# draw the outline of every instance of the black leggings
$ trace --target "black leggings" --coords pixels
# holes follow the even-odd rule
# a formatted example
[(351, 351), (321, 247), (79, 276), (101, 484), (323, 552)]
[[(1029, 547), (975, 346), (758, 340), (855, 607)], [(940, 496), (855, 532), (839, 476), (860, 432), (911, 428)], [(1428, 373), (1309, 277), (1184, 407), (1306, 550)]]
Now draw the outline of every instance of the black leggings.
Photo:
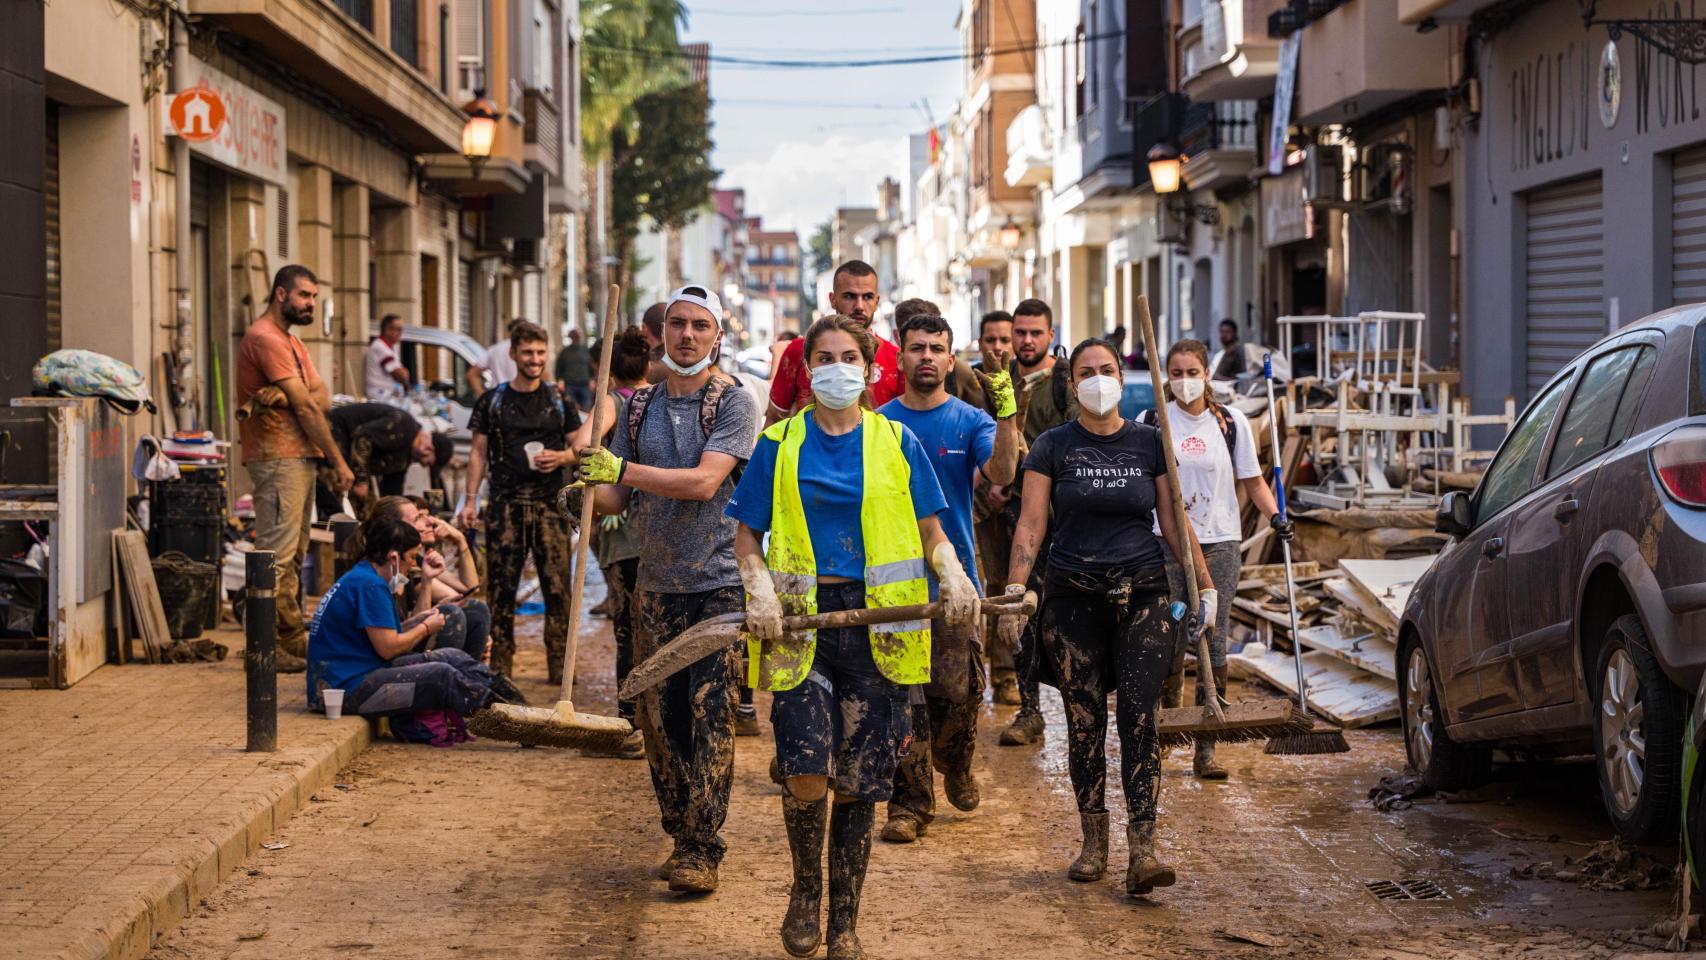
[(1120, 738), (1121, 770), (1129, 817), (1132, 822), (1154, 821), (1160, 783), (1160, 752), (1157, 744), (1155, 710), (1168, 673), (1177, 625), (1170, 615), (1171, 598), (1163, 576), (1158, 591), (1143, 571), (1136, 589), (1124, 600), (1105, 591), (1087, 592), (1051, 577), (1039, 622), (1041, 652), (1055, 672), (1067, 719), (1070, 776), (1080, 812), (1105, 813), (1107, 692), (1117, 691), (1116, 716)]

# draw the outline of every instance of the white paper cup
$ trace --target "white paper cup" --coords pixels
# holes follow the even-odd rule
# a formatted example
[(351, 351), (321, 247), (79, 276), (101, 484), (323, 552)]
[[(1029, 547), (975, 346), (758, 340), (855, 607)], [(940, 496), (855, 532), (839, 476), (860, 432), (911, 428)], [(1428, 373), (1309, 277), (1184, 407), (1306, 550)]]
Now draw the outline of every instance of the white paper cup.
[(341, 689), (328, 689), (321, 690), (326, 718), (334, 720), (341, 718), (345, 691)]
[(543, 452), (545, 448), (542, 442), (535, 441), (527, 443), (524, 447), (524, 451), (530, 466), (537, 471), (538, 469), (535, 462), (536, 458)]

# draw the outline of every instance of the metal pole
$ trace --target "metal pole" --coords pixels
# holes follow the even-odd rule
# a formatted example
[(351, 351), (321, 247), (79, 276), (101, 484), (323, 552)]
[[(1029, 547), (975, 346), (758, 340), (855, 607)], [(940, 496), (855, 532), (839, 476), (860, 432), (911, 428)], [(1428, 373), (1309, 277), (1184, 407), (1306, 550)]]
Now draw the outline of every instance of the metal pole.
[[(192, 277), (190, 208), (191, 204), (191, 161), (188, 141), (181, 137), (171, 137), (174, 177), (174, 322), (172, 340), (172, 356), (178, 387), (178, 402), (174, 410), (174, 420), (178, 430), (200, 429), (199, 411), (199, 388), (195, 379), (193, 312), (191, 299)], [(172, 17), (172, 79), (175, 92), (189, 89), (190, 56), (187, 41), (188, 28), (183, 16)]]
[(246, 554), (245, 665), (247, 680), (247, 751), (252, 752), (274, 752), (277, 748), (278, 713), (277, 708), (275, 594), (276, 577), (273, 552), (256, 550)]

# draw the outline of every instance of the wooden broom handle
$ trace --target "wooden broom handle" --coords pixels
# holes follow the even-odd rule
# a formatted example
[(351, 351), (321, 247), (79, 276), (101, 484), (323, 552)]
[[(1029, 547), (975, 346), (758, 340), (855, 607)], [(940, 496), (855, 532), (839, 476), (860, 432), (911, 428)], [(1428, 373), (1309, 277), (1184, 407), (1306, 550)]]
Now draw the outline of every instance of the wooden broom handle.
[[(595, 488), (583, 489), (583, 499), (573, 565), (573, 582), (570, 600), (568, 634), (565, 645), (562, 686), (559, 701), (572, 703), (573, 685), (578, 647), (579, 627), (595, 502)], [(620, 299), (620, 285), (610, 284), (607, 295), (607, 308), (600, 348), (600, 355), (591, 418), (591, 446), (603, 446), (604, 402), (609, 392), (609, 374), (614, 345)]]
[[(1157, 338), (1146, 295), (1140, 295), (1136, 301), (1137, 324), (1144, 343), (1155, 400), (1156, 421), (1161, 434), (1169, 480), (1170, 504), (1184, 549), (1184, 555), (1177, 558), (1187, 586), (1188, 608), (1186, 614), (1186, 625), (1199, 609), (1199, 589), (1195, 566), (1196, 538), (1184, 505), (1178, 466), (1160, 369), (1164, 362), (1157, 348)], [(1220, 707), (1210, 675), (1212, 663), (1207, 636), (1210, 623), (1198, 637), (1198, 680), (1205, 690), (1204, 701), (1217, 721), (1224, 722), (1224, 714)]]
[[(881, 608), (864, 608), (785, 617), (783, 623), (785, 631), (791, 632), (849, 627), (932, 619), (941, 615), (941, 602), (937, 601), (926, 604)], [(1000, 595), (980, 599), (979, 615), (1033, 615), (1037, 605), (1037, 597), (1033, 591), (1022, 595)]]

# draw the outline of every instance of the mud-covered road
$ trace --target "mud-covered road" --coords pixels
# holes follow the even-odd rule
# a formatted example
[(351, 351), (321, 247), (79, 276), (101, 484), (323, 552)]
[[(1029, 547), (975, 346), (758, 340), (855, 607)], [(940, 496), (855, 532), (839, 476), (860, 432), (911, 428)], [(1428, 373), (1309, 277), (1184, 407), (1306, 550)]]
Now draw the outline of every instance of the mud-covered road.
[[(1257, 744), (1224, 748), (1230, 783), (1198, 784), (1181, 749), (1166, 762), (1159, 844), (1178, 869), (1179, 885), (1141, 901), (1123, 895), (1124, 832), (1116, 832), (1109, 879), (1085, 886), (1067, 881), (1064, 868), (1076, 852), (1077, 828), (1065, 766), (1058, 698), (1045, 688), (1050, 738), (1042, 749), (995, 746), (996, 725), (1013, 709), (986, 710), (977, 756), (984, 802), (971, 814), (946, 807), (926, 838), (910, 847), (875, 844), (859, 928), (871, 957), (923, 957), (1236, 956), (1364, 958), (1608, 957), (1644, 954), (1660, 944), (1645, 929), (1671, 911), (1672, 891), (1596, 892), (1555, 880), (1513, 880), (1511, 867), (1578, 855), (1608, 835), (1589, 766), (1563, 765), (1506, 769), (1508, 800), (1377, 812), (1366, 799), (1369, 787), (1402, 766), (1402, 747), (1394, 730), (1352, 733), (1349, 755), (1269, 758)], [(378, 742), (276, 836), (289, 846), (259, 853), (150, 955), (161, 960), (232, 958), (628, 958), (783, 957), (776, 931), (786, 900), (788, 861), (767, 737), (740, 739), (720, 891), (702, 899), (673, 896), (650, 872), (668, 853), (643, 763), (481, 742), (447, 750)], [(589, 622), (581, 709), (610, 710), (612, 653), (607, 623)], [(1424, 902), (1378, 900), (1366, 887), (1371, 881), (1430, 880), (1446, 897)], [(519, 667), (528, 696), (549, 703), (535, 617), (527, 619), (534, 636)], [(1109, 777), (1109, 807), (1118, 811), (1117, 776)]]

